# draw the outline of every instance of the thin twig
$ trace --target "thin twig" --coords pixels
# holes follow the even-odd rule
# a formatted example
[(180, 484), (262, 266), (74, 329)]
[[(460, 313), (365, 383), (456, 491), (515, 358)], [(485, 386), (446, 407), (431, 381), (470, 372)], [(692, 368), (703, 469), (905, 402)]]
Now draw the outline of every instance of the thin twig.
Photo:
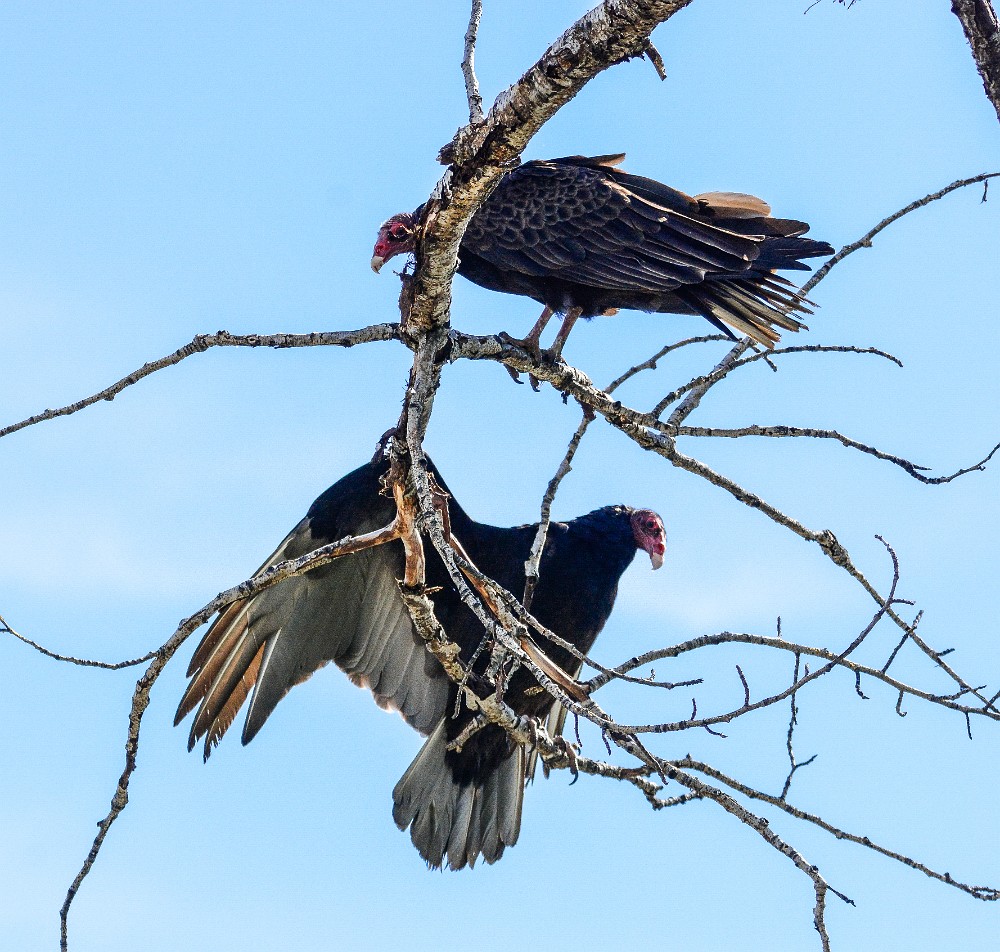
[[(763, 709), (790, 697), (804, 686), (824, 676), (844, 662), (863, 642), (888, 612), (889, 606), (893, 603), (899, 578), (899, 568), (895, 553), (889, 545), (880, 539), (890, 554), (893, 564), (893, 577), (888, 598), (881, 604), (869, 623), (852, 641), (845, 649), (831, 658), (828, 663), (812, 672), (807, 672), (787, 688), (759, 701), (751, 703), (749, 687), (741, 669), (737, 666), (744, 690), (744, 705), (724, 714), (670, 723), (639, 725), (618, 725), (616, 729), (628, 734), (677, 732), (697, 727), (709, 729), (715, 724), (728, 723), (751, 712)], [(787, 646), (787, 642), (782, 641), (782, 647)]]
[(924, 874), (929, 877), (952, 886), (978, 899), (985, 901), (1000, 901), (1000, 890), (987, 886), (973, 886), (957, 880), (948, 873), (940, 873), (905, 855), (880, 846), (868, 837), (850, 833), (837, 827), (820, 817), (799, 809), (786, 801), (750, 787), (726, 775), (712, 766), (689, 758), (671, 763), (678, 767), (696, 771), (704, 774), (751, 799), (762, 801), (778, 808), (797, 819), (813, 824), (840, 839), (856, 843)]
[[(551, 517), (551, 509), (555, 496), (562, 481), (572, 468), (571, 463), (593, 418), (592, 414), (585, 411), (582, 420), (570, 441), (564, 456), (544, 493), (540, 509), (540, 519), (525, 568), (525, 589), (523, 603), (525, 609), (530, 609), (532, 597), (539, 578), (541, 557), (543, 552)], [(720, 340), (728, 340), (725, 335), (715, 334), (695, 337), (664, 345), (652, 357), (631, 367), (608, 385), (604, 392), (609, 395), (642, 371), (656, 369), (658, 361), (671, 352), (692, 344)]]
[[(701, 384), (691, 387), (682, 401), (671, 415), (668, 421), (668, 426), (677, 427), (699, 406), (701, 401), (715, 381), (712, 376), (718, 375), (721, 380), (753, 344), (749, 338), (745, 338), (734, 346), (716, 366), (711, 375)], [(652, 415), (658, 417), (663, 411), (658, 404)]]
[(658, 77), (664, 82), (667, 78), (667, 72), (661, 54), (650, 41), (645, 51), (645, 54), (652, 64), (657, 73)]
[(928, 468), (850, 438), (834, 430), (779, 425), (765, 426), (753, 425), (739, 428), (727, 428), (682, 426), (677, 429), (677, 436), (724, 438), (759, 437), (776, 438), (787, 438), (802, 437), (836, 440), (845, 446), (894, 464), (919, 481), (931, 485), (938, 485), (950, 482), (973, 471), (983, 471), (986, 465), (1000, 449), (999, 443), (980, 461), (946, 476), (928, 477), (919, 472)]
[[(797, 692), (793, 691), (790, 696), (790, 716), (786, 739), (786, 746), (789, 762), (789, 771), (786, 777), (779, 799), (785, 800), (789, 791), (794, 775), (801, 768), (809, 765), (816, 760), (816, 753), (803, 762), (797, 761), (794, 751), (793, 742), (794, 729), (798, 722)], [(792, 681), (794, 685), (798, 683), (801, 658), (800, 654), (796, 652)], [(805, 671), (808, 675), (808, 666)]]
[(677, 767), (682, 761), (667, 765), (668, 776), (689, 789), (714, 802), (760, 836), (774, 849), (786, 857), (813, 882), (816, 899), (814, 907), (814, 927), (819, 935), (823, 952), (830, 952), (830, 941), (825, 922), (825, 903), (827, 891), (832, 891), (845, 902), (854, 905), (853, 901), (838, 891), (831, 888), (814, 864), (810, 863), (793, 847), (775, 833), (766, 819), (749, 811), (729, 795), (715, 787), (704, 783)]
[(523, 599), (523, 605), (526, 610), (530, 610), (533, 595), (539, 579), (541, 559), (551, 519), (551, 509), (555, 496), (562, 481), (572, 468), (572, 461), (581, 442), (593, 418), (585, 413), (568, 445), (566, 452), (555, 473), (548, 484), (542, 500), (538, 527), (525, 566), (525, 585)]
[(838, 264), (845, 258), (859, 249), (871, 247), (873, 239), (888, 226), (906, 215), (939, 199), (955, 190), (1000, 176), (1000, 172), (989, 172), (958, 180), (943, 188), (914, 201), (882, 220), (859, 239), (844, 246), (821, 267), (812, 276), (801, 288), (801, 294), (806, 295)]
[(903, 367), (902, 362), (892, 355), (878, 349), (844, 345), (791, 345), (768, 351), (760, 351), (740, 358), (733, 363), (720, 364), (717, 368), (708, 374), (698, 376), (664, 396), (650, 413), (658, 418), (670, 405), (695, 388), (701, 388), (702, 392), (726, 378), (731, 371), (760, 360), (770, 360), (776, 356), (797, 353), (847, 353), (879, 356)]
[(152, 651), (138, 658), (114, 663), (104, 662), (88, 659), (83, 659), (72, 656), (61, 655), (46, 648), (16, 631), (0, 615), (0, 633), (7, 633), (46, 656), (58, 661), (83, 666), (95, 667), (107, 670), (118, 670), (139, 665), (151, 660), (156, 655), (156, 651)]

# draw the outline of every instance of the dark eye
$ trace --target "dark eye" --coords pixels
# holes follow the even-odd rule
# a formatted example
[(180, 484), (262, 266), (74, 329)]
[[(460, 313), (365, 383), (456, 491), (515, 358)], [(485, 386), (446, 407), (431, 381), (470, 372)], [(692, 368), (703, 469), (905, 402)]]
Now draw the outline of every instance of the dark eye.
[(397, 224), (390, 227), (389, 232), (390, 237), (395, 240), (402, 240), (408, 236), (408, 230), (402, 224)]

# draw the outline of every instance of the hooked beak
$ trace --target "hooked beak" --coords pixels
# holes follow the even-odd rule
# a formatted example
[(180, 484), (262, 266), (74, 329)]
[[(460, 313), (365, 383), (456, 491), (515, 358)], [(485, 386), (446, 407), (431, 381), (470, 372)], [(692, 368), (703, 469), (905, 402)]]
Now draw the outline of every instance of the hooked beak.
[(371, 258), (371, 268), (376, 274), (379, 273), (381, 268), (385, 262), (385, 258), (376, 254)]
[(662, 567), (664, 560), (664, 552), (650, 551), (649, 554), (652, 567), (652, 570), (656, 570)]

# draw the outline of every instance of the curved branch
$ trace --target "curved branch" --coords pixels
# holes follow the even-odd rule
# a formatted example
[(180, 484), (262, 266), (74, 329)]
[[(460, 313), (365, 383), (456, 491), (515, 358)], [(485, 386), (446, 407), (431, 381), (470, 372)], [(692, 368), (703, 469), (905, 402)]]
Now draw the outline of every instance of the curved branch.
[(234, 602), (251, 596), (291, 576), (301, 574), (343, 555), (380, 544), (396, 537), (396, 527), (393, 523), (386, 527), (362, 536), (348, 537), (292, 560), (282, 562), (220, 594), (200, 610), (181, 622), (171, 637), (152, 654), (152, 662), (137, 682), (129, 714), (129, 723), (125, 747), (125, 765), (117, 783), (109, 811), (98, 824), (98, 831), (87, 857), (72, 882), (60, 911), (60, 949), (64, 952), (68, 949), (68, 914), (83, 881), (91, 871), (111, 827), (127, 806), (129, 785), (136, 768), (142, 718), (149, 703), (151, 690), (165, 666), (188, 637), (218, 611)]
[(797, 679), (785, 690), (756, 702), (751, 702), (749, 687), (741, 669), (737, 666), (744, 691), (744, 702), (742, 706), (722, 715), (697, 719), (693, 716), (686, 721), (662, 724), (635, 726), (630, 725), (620, 728), (628, 734), (673, 732), (699, 727), (707, 727), (720, 723), (728, 723), (751, 712), (765, 708), (793, 696), (805, 685), (826, 675), (841, 663), (860, 646), (881, 620), (895, 600), (895, 593), (899, 579), (899, 568), (895, 553), (889, 545), (881, 539), (891, 557), (893, 565), (893, 576), (888, 597), (880, 606), (869, 623), (842, 652), (837, 654), (825, 665)]
[[(822, 659), (855, 674), (867, 676), (905, 694), (969, 715), (978, 715), (1000, 722), (1000, 714), (994, 705), (997, 698), (988, 699), (983, 706), (972, 706), (958, 703), (957, 698), (971, 692), (963, 688), (954, 695), (940, 695), (914, 687), (887, 674), (885, 667), (879, 669), (841, 657), (831, 650), (790, 641), (786, 638), (725, 631), (692, 639), (676, 645), (649, 651), (634, 657), (583, 683), (583, 687), (593, 692), (617, 677), (619, 673), (628, 672), (663, 659), (675, 657), (707, 647), (734, 644), (754, 645)], [(907, 636), (912, 637), (915, 622)]]
[(846, 903), (854, 905), (851, 899), (831, 887), (820, 874), (818, 867), (810, 863), (793, 847), (778, 836), (771, 828), (767, 820), (749, 811), (728, 794), (699, 780), (672, 764), (666, 771), (669, 778), (676, 781), (701, 797), (715, 802), (727, 812), (761, 836), (771, 847), (786, 857), (812, 881), (816, 898), (813, 915), (814, 927), (819, 935), (823, 952), (830, 952), (831, 946), (825, 923), (826, 895), (831, 891)]
[(46, 648), (16, 631), (0, 615), (0, 633), (7, 633), (44, 655), (55, 660), (82, 666), (96, 667), (107, 670), (119, 670), (129, 667), (136, 666), (150, 660), (155, 656), (156, 652), (150, 652), (136, 659), (112, 663), (61, 655)]
[[(873, 239), (887, 227), (904, 216), (941, 198), (953, 191), (974, 184), (987, 181), (1000, 176), (1000, 172), (991, 172), (956, 181), (941, 189), (912, 202), (881, 221), (868, 232), (857, 240), (844, 246), (821, 267), (813, 275), (801, 288), (801, 294), (807, 294), (821, 281), (826, 277), (830, 270), (848, 256), (861, 248), (871, 247)], [(986, 0), (972, 0), (976, 3), (982, 3)], [(960, 3), (965, 0), (955, 0)]]

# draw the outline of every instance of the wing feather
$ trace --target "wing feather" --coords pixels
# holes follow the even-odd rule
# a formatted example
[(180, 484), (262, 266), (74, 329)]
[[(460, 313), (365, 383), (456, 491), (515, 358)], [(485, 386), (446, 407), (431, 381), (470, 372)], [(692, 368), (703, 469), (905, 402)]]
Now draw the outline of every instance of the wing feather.
[(602, 289), (647, 292), (665, 291), (704, 280), (706, 275), (740, 273), (748, 270), (757, 256), (762, 238), (730, 230), (696, 216), (704, 204), (658, 183), (605, 166), (574, 161), (529, 162), (507, 176), (470, 223), (462, 244), (496, 267), (536, 277), (548, 277)]
[[(445, 713), (450, 684), (436, 660), (427, 652), (400, 597), (397, 582), (405, 573), (402, 546), (397, 540), (340, 558), (306, 574), (287, 579), (251, 598), (230, 605), (217, 617), (193, 656), (189, 673), (191, 682), (178, 708), (176, 722), (197, 708), (189, 739), (191, 746), (204, 736), (206, 757), (232, 723), (240, 707), (251, 697), (242, 742), (251, 741), (285, 693), (332, 660), (358, 684), (368, 688), (382, 707), (399, 711), (412, 727), (427, 734)], [(379, 476), (385, 467), (369, 464), (346, 476), (323, 495), (262, 568), (299, 556), (338, 539), (373, 531), (387, 524), (395, 513), (392, 501), (379, 494)]]

